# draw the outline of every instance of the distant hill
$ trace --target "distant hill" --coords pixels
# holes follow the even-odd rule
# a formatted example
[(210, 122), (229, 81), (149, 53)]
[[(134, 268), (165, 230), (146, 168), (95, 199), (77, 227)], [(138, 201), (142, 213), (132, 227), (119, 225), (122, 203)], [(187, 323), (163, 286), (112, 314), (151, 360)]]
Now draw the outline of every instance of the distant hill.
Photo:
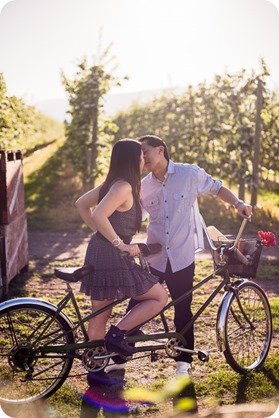
[[(110, 116), (114, 115), (117, 111), (125, 110), (134, 102), (144, 103), (150, 101), (156, 97), (160, 97), (163, 93), (163, 90), (159, 89), (150, 90), (137, 92), (126, 93), (112, 94), (108, 94), (106, 100), (105, 104), (105, 108), (106, 114)], [(61, 122), (65, 120), (69, 120), (69, 116), (67, 113), (68, 103), (66, 98), (59, 98), (55, 99), (42, 101), (35, 103), (35, 107), (41, 112)], [(184, 88), (177, 88), (170, 91), (176, 90), (174, 91), (179, 94), (183, 92)]]
[(64, 98), (57, 98), (59, 99), (54, 99), (42, 101), (35, 103), (35, 107), (42, 113), (47, 115), (56, 120), (60, 122), (64, 122), (64, 120), (69, 119), (69, 115), (66, 114), (68, 106), (67, 100)]

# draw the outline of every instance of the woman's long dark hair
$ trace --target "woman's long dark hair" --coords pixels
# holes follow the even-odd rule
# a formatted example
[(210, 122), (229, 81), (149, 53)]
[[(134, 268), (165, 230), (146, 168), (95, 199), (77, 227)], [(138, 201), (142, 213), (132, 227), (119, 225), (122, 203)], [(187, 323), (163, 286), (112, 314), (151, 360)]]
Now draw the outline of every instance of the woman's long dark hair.
[(135, 140), (127, 138), (128, 139), (122, 139), (116, 142), (112, 150), (109, 171), (100, 191), (99, 201), (106, 195), (114, 180), (120, 178), (125, 180), (132, 186), (132, 191), (136, 206), (136, 223), (137, 229), (139, 232), (141, 224), (142, 218), (140, 199), (141, 178), (140, 167), (141, 144)]

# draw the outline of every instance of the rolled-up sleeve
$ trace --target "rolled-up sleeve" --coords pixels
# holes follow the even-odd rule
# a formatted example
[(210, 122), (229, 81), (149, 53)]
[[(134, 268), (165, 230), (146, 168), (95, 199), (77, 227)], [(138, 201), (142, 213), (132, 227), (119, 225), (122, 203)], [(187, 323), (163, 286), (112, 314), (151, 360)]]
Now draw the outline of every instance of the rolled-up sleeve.
[(219, 191), (222, 186), (222, 181), (220, 180), (216, 180), (210, 175), (206, 173), (204, 169), (200, 168), (198, 170), (198, 194), (201, 195), (206, 195), (208, 194), (217, 195)]

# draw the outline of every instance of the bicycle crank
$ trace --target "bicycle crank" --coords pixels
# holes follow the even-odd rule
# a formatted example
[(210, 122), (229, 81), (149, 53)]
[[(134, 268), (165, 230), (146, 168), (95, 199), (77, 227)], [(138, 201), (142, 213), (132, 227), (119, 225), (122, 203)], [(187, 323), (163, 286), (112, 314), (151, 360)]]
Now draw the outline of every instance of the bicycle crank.
[(169, 340), (165, 346), (165, 350), (168, 356), (172, 358), (174, 358), (178, 357), (181, 353), (182, 350), (183, 352), (184, 347), (183, 343), (178, 339), (173, 338)]
[(85, 350), (82, 356), (82, 362), (87, 371), (94, 372), (96, 372), (104, 369), (107, 365), (109, 361), (109, 359), (107, 356), (107, 351), (105, 347), (103, 346), (98, 346), (90, 348), (89, 348)]

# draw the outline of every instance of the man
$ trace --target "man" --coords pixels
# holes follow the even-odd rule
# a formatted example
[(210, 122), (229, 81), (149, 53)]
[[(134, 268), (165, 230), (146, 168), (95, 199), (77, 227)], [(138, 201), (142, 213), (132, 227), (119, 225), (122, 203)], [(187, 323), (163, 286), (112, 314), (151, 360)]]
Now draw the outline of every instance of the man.
[[(242, 217), (250, 217), (253, 208), (237, 198), (230, 190), (223, 186), (221, 180), (215, 180), (202, 169), (195, 165), (175, 163), (170, 160), (166, 144), (161, 138), (151, 135), (146, 135), (137, 139), (141, 142), (144, 156), (145, 168), (149, 173), (142, 181), (142, 205), (149, 215), (149, 222), (147, 230), (147, 243), (162, 243), (162, 249), (160, 253), (149, 257), (152, 273), (160, 277), (162, 282), (166, 282), (172, 299), (176, 298), (193, 287), (195, 251), (199, 245), (199, 238), (196, 240), (196, 232), (201, 231), (201, 227), (197, 203), (197, 196), (212, 194), (217, 196), (223, 201), (235, 206)], [(191, 306), (191, 300), (189, 296), (175, 307), (174, 323), (178, 333), (192, 317)], [(192, 356), (187, 353), (181, 353), (177, 360), (176, 375), (187, 375), (191, 373)], [(187, 348), (194, 349), (193, 328), (186, 333)]]

